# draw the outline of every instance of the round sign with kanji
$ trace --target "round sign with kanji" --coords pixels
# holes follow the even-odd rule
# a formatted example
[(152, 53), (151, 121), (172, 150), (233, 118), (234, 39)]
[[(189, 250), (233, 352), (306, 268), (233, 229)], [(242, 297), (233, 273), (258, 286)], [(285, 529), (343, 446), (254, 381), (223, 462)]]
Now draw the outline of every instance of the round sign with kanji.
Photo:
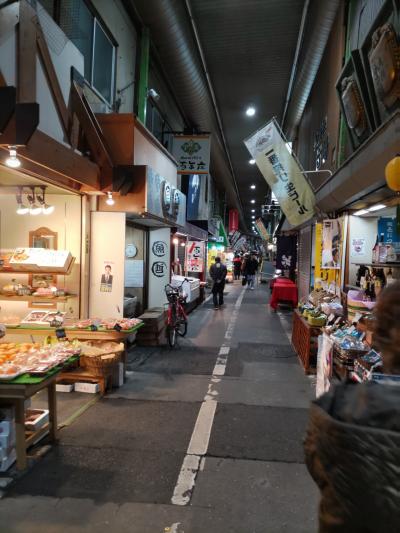
[(155, 256), (159, 257), (163, 257), (166, 255), (167, 251), (167, 244), (163, 241), (155, 241), (152, 246), (152, 251)]

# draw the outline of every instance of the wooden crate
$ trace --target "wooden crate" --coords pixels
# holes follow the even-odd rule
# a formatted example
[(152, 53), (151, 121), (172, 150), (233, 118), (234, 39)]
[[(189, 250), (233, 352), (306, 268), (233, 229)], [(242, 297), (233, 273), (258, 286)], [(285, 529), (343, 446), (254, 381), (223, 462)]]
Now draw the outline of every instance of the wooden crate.
[(312, 326), (308, 323), (306, 319), (301, 316), (298, 310), (295, 310), (293, 316), (292, 345), (300, 360), (306, 374), (315, 373), (315, 368), (310, 366), (311, 353), (315, 351), (315, 337), (318, 337), (322, 332), (322, 327)]

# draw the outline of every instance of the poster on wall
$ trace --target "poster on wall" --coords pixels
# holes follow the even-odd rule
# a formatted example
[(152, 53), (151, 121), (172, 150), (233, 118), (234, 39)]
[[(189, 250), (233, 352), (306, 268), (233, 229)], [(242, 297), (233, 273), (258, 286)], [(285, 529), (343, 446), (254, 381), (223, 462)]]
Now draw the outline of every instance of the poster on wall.
[(247, 148), (269, 186), (270, 186), (290, 224), (297, 226), (311, 219), (315, 212), (315, 196), (297, 160), (287, 145), (287, 141), (283, 137), (279, 127), (275, 120), (271, 121), (243, 142)]
[(144, 260), (139, 260), (129, 259), (125, 261), (125, 287), (132, 288), (143, 288), (144, 284)]
[(351, 248), (351, 254), (357, 256), (362, 256), (366, 255), (366, 238), (357, 237), (352, 239)]
[(173, 147), (172, 152), (174, 157), (178, 163), (178, 174), (189, 174), (193, 173), (200, 174), (209, 174), (210, 152), (210, 135), (194, 135), (190, 136), (182, 135), (175, 135), (173, 141)]
[(343, 237), (342, 233), (343, 223), (342, 219), (323, 220), (322, 227), (322, 245), (321, 268), (340, 269), (341, 265), (342, 241)]
[(200, 273), (204, 271), (204, 242), (200, 241), (189, 241), (186, 250), (186, 270), (189, 272), (198, 272)]
[(330, 268), (322, 268), (322, 223), (317, 223), (315, 229), (315, 249), (314, 264), (315, 266), (313, 287), (318, 286), (321, 282), (328, 284), (332, 282), (337, 280), (338, 271), (334, 269)]
[(113, 263), (112, 261), (104, 261), (104, 271), (101, 276), (100, 287), (100, 292), (105, 292), (109, 293), (112, 292), (113, 279), (114, 275), (112, 271), (112, 267)]

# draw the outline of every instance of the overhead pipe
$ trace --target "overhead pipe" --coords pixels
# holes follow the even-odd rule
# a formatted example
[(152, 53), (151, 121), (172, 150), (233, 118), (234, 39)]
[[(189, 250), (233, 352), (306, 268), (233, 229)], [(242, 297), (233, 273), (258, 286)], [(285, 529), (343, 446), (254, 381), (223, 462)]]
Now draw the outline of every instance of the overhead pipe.
[(341, 0), (319, 0), (313, 2), (308, 6), (304, 30), (304, 39), (300, 33), (299, 38), (302, 38), (302, 44), (301, 49), (295, 58), (294, 71), (294, 82), (289, 94), (289, 101), (286, 102), (284, 114), (281, 122), (281, 126), (289, 140), (292, 140), (295, 131), (300, 122), (319, 68), (337, 13)]

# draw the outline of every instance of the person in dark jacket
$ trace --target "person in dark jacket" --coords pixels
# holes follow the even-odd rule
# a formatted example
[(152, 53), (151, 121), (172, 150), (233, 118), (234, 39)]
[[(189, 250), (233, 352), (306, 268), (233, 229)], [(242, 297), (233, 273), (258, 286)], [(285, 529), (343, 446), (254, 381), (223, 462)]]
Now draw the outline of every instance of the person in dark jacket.
[(242, 260), (238, 254), (236, 254), (233, 260), (234, 274), (234, 280), (240, 280), (242, 261)]
[(214, 307), (217, 311), (221, 305), (222, 306), (224, 302), (223, 299), (223, 293), (225, 285), (225, 281), (227, 274), (227, 270), (226, 266), (222, 263), (220, 257), (215, 257), (215, 263), (210, 268), (210, 275), (213, 281), (213, 285), (212, 290)]
[[(400, 386), (369, 382), (361, 384), (344, 383), (335, 387), (312, 404), (309, 425), (305, 442), (306, 465), (321, 493), (319, 512), (319, 533), (398, 533), (400, 529)], [(376, 325), (373, 342), (381, 350), (385, 374), (400, 374), (400, 330), (398, 322), (400, 315), (400, 282), (383, 291), (376, 307)]]
[(243, 269), (243, 273), (246, 278), (248, 288), (254, 291), (254, 287), (256, 275), (259, 265), (258, 261), (254, 254), (247, 257), (244, 264)]

